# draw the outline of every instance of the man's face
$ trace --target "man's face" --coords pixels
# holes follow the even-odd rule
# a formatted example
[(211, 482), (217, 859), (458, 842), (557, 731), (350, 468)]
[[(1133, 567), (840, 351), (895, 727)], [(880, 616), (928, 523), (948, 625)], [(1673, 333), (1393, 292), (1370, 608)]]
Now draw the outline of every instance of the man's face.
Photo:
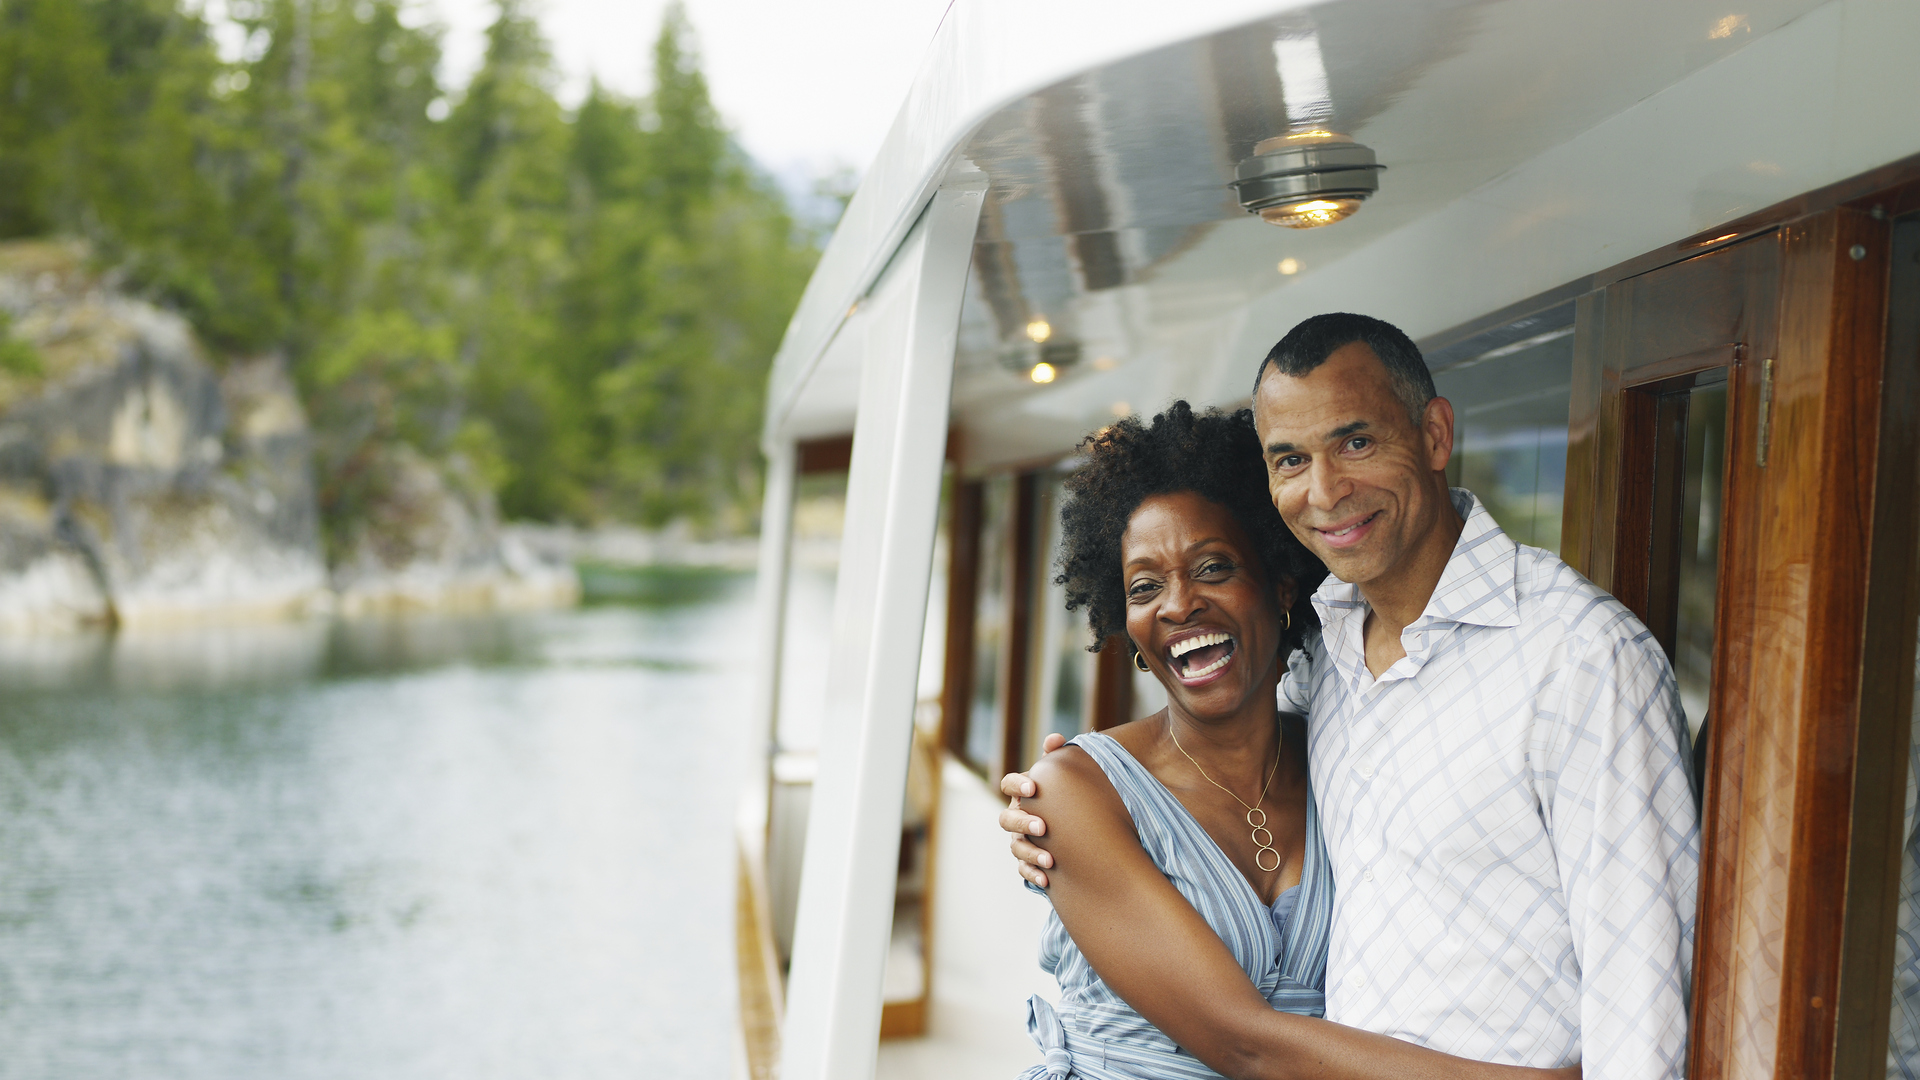
[(1452, 409), (1444, 399), (1434, 399), (1417, 425), (1395, 393), (1384, 365), (1366, 344), (1354, 342), (1335, 351), (1322, 365), (1300, 378), (1269, 371), (1255, 393), (1254, 412), (1275, 506), (1292, 531), (1341, 580), (1362, 586), (1391, 574), (1452, 510), (1438, 472), (1444, 469), (1452, 450)]

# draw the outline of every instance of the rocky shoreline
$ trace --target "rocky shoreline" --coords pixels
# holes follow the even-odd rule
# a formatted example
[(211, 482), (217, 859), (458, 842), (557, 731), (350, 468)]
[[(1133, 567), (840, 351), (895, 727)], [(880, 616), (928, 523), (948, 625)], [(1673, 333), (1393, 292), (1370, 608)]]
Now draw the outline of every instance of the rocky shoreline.
[(406, 611), (514, 609), (572, 604), (581, 592), (572, 564), (502, 528), (490, 497), (449, 474), (451, 467), (398, 446), (380, 460), (387, 500), (351, 524), (345, 549), (330, 566), (323, 551), (309, 424), (284, 362), (272, 356), (233, 360), (217, 368), (181, 317), (117, 290), (111, 278), (90, 270), (84, 249), (70, 242), (18, 241), (0, 245), (0, 330), (15, 347), (0, 370), (0, 633), (288, 618), (331, 612), (349, 615)]

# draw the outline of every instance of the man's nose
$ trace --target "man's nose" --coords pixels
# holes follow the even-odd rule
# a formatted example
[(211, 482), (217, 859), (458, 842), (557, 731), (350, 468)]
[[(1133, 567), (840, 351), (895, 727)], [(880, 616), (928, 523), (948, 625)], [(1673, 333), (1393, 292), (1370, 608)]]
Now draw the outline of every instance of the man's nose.
[(1350, 491), (1350, 485), (1335, 462), (1322, 458), (1314, 461), (1310, 466), (1309, 499), (1311, 508), (1317, 510), (1332, 510)]

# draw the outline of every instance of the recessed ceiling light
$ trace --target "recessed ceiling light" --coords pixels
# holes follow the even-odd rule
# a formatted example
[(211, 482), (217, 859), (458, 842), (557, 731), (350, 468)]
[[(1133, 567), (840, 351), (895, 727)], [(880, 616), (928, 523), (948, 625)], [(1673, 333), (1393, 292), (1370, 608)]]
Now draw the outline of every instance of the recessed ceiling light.
[(1278, 272), (1283, 275), (1290, 276), (1298, 273), (1300, 269), (1300, 264), (1297, 259), (1290, 257), (1279, 261), (1277, 265)]
[(1025, 328), (1025, 332), (1029, 339), (1036, 343), (1044, 343), (1052, 336), (1052, 326), (1043, 318), (1036, 317), (1029, 322)]
[(1035, 384), (1045, 384), (1053, 382), (1057, 376), (1057, 372), (1053, 365), (1043, 361), (1035, 364), (1029, 372), (1029, 377)]

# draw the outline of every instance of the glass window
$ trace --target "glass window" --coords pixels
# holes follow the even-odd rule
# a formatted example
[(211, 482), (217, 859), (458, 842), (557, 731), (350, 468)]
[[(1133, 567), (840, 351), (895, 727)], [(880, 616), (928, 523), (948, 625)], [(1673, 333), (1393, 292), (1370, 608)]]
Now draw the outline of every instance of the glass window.
[(1675, 642), (1672, 659), (1690, 735), (1697, 740), (1707, 716), (1713, 649), (1727, 410), (1727, 384), (1721, 382), (1693, 388), (1688, 395), (1685, 472), (1677, 568), (1678, 588)]
[(1038, 719), (1032, 728), (1028, 760), (1038, 757), (1040, 743), (1049, 733), (1059, 733), (1070, 738), (1087, 729), (1095, 657), (1086, 649), (1091, 640), (1084, 609), (1073, 613), (1066, 609), (1066, 587), (1055, 583), (1061, 538), (1059, 517), (1065, 473), (1044, 474), (1037, 519), (1044, 529), (1043, 559), (1037, 568), (1036, 582), (1039, 595), (1034, 686), (1029, 714)]
[(1452, 402), (1455, 412), (1455, 453), (1448, 470), (1451, 483), (1472, 490), (1504, 530), (1518, 542), (1559, 552), (1564, 493), (1572, 367), (1572, 328), (1569, 324), (1444, 365), (1433, 374), (1438, 393)]
[(998, 760), (1002, 723), (1001, 681), (1009, 629), (1008, 580), (1011, 570), (1010, 522), (1014, 489), (1013, 477), (1002, 474), (984, 480), (976, 600), (973, 684), (965, 743), (966, 758), (976, 767), (990, 770)]

